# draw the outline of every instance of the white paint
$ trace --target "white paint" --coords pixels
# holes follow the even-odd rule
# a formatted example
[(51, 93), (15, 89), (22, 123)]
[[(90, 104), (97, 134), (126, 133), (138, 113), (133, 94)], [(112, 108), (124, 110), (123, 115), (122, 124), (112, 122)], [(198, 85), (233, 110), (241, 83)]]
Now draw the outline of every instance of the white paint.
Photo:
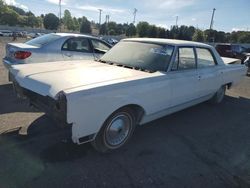
[(181, 71), (172, 71), (149, 73), (140, 71), (92, 61), (78, 61), (45, 63), (41, 63), (25, 65), (14, 65), (11, 71), (18, 83), (23, 87), (45, 96), (47, 95), (56, 99), (58, 93), (62, 92), (66, 95), (67, 101), (67, 123), (73, 123), (72, 132), (73, 132), (72, 139), (75, 143), (79, 143), (78, 139), (98, 132), (106, 119), (116, 110), (126, 105), (135, 104), (142, 107), (145, 112), (140, 124), (143, 124), (166, 115), (207, 100), (212, 97), (221, 86), (228, 83), (237, 84), (246, 73), (246, 67), (242, 65), (225, 65), (223, 61), (214, 48), (204, 44), (184, 41), (149, 39), (127, 39), (130, 40), (164, 43), (176, 46), (196, 46), (208, 48), (213, 52), (218, 64), (212, 67)]

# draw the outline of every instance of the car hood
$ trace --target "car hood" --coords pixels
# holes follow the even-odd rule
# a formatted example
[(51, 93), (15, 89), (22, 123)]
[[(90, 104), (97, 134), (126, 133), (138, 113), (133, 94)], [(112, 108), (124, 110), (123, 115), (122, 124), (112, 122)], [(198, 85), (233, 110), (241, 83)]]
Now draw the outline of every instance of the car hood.
[(97, 87), (123, 82), (136, 79), (140, 79), (150, 77), (155, 73), (150, 73), (117, 66), (93, 61), (81, 61), (68, 61), (43, 63), (29, 64), (21, 64), (12, 66), (10, 71), (13, 78), (20, 86), (40, 94), (44, 96), (49, 96), (53, 98), (56, 98), (57, 93), (80, 87), (85, 89), (91, 89)]
[(224, 63), (227, 64), (236, 64), (236, 63), (240, 64), (241, 62), (241, 60), (240, 59), (232, 58), (225, 57), (221, 57)]

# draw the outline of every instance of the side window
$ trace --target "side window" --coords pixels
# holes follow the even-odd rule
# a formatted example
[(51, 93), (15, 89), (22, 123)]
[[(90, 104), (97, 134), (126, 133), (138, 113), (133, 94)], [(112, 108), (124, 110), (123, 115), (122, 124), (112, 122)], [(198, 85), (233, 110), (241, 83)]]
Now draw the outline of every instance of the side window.
[(96, 40), (91, 40), (94, 50), (96, 53), (105, 53), (111, 48), (103, 42)]
[(64, 44), (63, 43), (62, 50), (70, 51), (74, 51), (79, 52), (89, 53), (91, 52), (90, 47), (88, 40), (89, 39), (83, 38), (70, 38), (72, 39), (68, 39)]
[(211, 53), (210, 50), (203, 48), (196, 48), (197, 56), (198, 69), (199, 68), (208, 67), (215, 66), (216, 64), (214, 58)]
[(178, 49), (178, 53), (176, 55), (174, 63), (172, 67), (172, 69), (173, 71), (180, 70), (194, 69), (196, 68), (196, 64), (194, 50), (192, 47), (181, 47)]

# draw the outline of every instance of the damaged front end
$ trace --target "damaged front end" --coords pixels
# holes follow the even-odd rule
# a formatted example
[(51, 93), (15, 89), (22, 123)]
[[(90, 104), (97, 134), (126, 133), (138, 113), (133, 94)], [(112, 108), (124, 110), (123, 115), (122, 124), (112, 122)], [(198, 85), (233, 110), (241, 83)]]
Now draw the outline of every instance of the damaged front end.
[(27, 89), (20, 86), (12, 76), (13, 86), (14, 90), (17, 96), (22, 99), (26, 99), (28, 100), (30, 105), (33, 106), (39, 110), (43, 112), (52, 119), (53, 119), (61, 130), (67, 130), (67, 138), (71, 138), (72, 136), (72, 125), (67, 123), (67, 101), (66, 97), (63, 92), (58, 93), (56, 99), (54, 99), (48, 96), (43, 96), (39, 94)]

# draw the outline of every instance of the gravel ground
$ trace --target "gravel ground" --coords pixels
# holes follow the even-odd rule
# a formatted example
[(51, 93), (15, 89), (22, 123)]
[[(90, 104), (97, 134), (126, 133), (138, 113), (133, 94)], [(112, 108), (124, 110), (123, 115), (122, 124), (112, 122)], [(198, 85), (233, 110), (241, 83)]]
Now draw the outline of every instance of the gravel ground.
[[(26, 106), (24, 102), (18, 100), (13, 93), (11, 84), (7, 80), (7, 73), (2, 64), (0, 64), (0, 188), (14, 188), (45, 187), (49, 188), (64, 187), (158, 187), (210, 188), (250, 187), (250, 77), (245, 77), (239, 86), (227, 92), (227, 96), (222, 104), (215, 106), (205, 103), (187, 109), (152, 122), (137, 128), (135, 134), (131, 140), (124, 148), (109, 154), (100, 154), (94, 151), (89, 144), (79, 146), (58, 140), (54, 123), (40, 112), (35, 112)], [(4, 56), (4, 45), (11, 40), (0, 38), (0, 59)], [(25, 136), (18, 134), (21, 126), (21, 134), (29, 128), (29, 135)]]

